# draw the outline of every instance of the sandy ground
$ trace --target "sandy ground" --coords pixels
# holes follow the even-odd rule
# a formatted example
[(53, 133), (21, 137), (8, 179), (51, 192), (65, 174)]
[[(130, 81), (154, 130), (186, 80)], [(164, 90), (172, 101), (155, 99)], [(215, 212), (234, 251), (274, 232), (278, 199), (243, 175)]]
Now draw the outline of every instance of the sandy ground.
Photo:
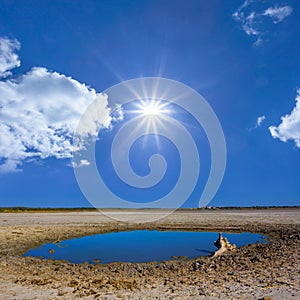
[[(129, 211), (114, 211), (115, 217), (129, 222), (127, 223), (113, 220), (102, 214), (94, 212), (46, 213), (0, 213), (0, 299), (167, 299), (300, 299), (299, 239), (300, 235), (300, 209), (269, 209), (260, 210), (178, 211), (164, 218), (160, 219), (166, 213), (153, 210), (139, 212)], [(40, 244), (76, 237), (104, 232), (134, 229), (180, 230), (238, 232), (245, 231), (261, 233), (269, 236), (270, 244), (248, 245), (215, 258), (201, 257), (186, 261), (171, 261), (160, 263), (116, 263), (105, 265), (73, 264), (62, 261), (42, 260), (20, 256), (31, 248)], [(149, 216), (155, 218), (155, 222), (143, 223)]]

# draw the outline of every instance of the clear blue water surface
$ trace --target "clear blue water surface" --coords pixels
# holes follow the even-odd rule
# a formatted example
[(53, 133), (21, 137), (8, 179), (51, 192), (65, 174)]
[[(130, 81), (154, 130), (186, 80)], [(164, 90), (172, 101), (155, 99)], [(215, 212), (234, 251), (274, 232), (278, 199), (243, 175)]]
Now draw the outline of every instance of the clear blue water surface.
[[(123, 262), (139, 262), (162, 261), (169, 260), (177, 256), (187, 256), (187, 258), (194, 258), (200, 256), (206, 256), (212, 254), (216, 249), (213, 243), (218, 237), (218, 232), (200, 232), (178, 231), (134, 230), (136, 231), (118, 232), (100, 234), (67, 240), (61, 242), (56, 244), (48, 243), (33, 249), (24, 254), (24, 256), (31, 256), (57, 260), (66, 260), (72, 263), (85, 263), (83, 262), (95, 263), (99, 261), (100, 263)], [(242, 233), (223, 233), (223, 236), (228, 238), (229, 242), (237, 245), (237, 247), (258, 242), (263, 243), (265, 238), (261, 235), (244, 232)]]

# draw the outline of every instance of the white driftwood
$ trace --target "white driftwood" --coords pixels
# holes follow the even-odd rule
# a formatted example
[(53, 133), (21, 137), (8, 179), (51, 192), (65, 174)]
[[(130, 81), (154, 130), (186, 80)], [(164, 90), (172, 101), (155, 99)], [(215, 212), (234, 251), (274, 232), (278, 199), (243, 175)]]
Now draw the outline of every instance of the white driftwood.
[(231, 245), (228, 241), (227, 238), (223, 237), (221, 232), (220, 231), (218, 240), (214, 241), (214, 245), (219, 249), (213, 253), (212, 257), (215, 257), (223, 253), (228, 251), (232, 251), (236, 250), (236, 245), (234, 244)]

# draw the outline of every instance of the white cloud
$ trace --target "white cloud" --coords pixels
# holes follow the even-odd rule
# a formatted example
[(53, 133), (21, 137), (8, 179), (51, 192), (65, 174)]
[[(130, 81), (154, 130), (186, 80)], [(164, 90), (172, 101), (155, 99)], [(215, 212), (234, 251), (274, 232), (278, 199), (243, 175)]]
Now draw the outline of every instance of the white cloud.
[(249, 132), (251, 132), (256, 129), (260, 127), (264, 121), (265, 121), (266, 117), (267, 116), (263, 115), (259, 117), (258, 117), (254, 126), (249, 128), (248, 129)]
[(296, 105), (290, 114), (284, 115), (286, 116), (281, 117), (281, 123), (277, 126), (271, 126), (270, 125), (269, 130), (273, 138), (277, 138), (284, 142), (287, 142), (288, 140), (292, 140), (295, 142), (296, 146), (300, 148), (300, 89), (298, 89), (296, 99)]
[(73, 161), (72, 164), (73, 167), (76, 168), (87, 166), (91, 165), (89, 164), (91, 163), (87, 160), (83, 159), (82, 161), (81, 159), (79, 163), (77, 163)]
[(257, 46), (262, 43), (264, 34), (263, 25), (267, 18), (271, 18), (275, 24), (276, 24), (281, 22), (292, 13), (293, 9), (289, 6), (277, 6), (273, 7), (271, 6), (263, 10), (261, 6), (257, 6), (257, 4), (261, 5), (260, 1), (252, 0), (254, 1), (246, 0), (243, 4), (237, 11), (232, 14), (234, 20), (241, 24), (242, 29), (248, 36), (252, 36), (256, 38), (255, 42), (252, 45)]
[(252, 36), (256, 36), (258, 41), (259, 38), (260, 40), (260, 33), (256, 27), (256, 20), (257, 16), (255, 12), (251, 11), (250, 13), (244, 11), (251, 3), (251, 1), (247, 0), (246, 0), (240, 8), (235, 12), (234, 12), (232, 16), (233, 16), (234, 20), (241, 24), (241, 26), (243, 30), (247, 35)]
[(258, 117), (255, 127), (256, 128), (260, 127), (263, 122), (266, 118), (264, 115), (259, 117)]
[[(73, 134), (82, 115), (88, 106), (93, 106), (85, 118), (85, 126), (81, 129), (80, 136), (96, 136), (101, 126), (110, 126), (111, 118), (106, 95), (98, 93), (93, 89), (65, 75), (42, 68), (37, 67), (16, 79), (8, 79), (0, 81), (0, 172), (15, 172), (26, 161), (34, 159), (53, 157), (58, 159), (71, 158), (73, 149)], [(100, 124), (98, 120), (105, 120)], [(82, 161), (82, 166), (87, 162)]]
[(20, 49), (20, 44), (17, 40), (13, 39), (4, 38), (0, 38), (0, 78), (6, 77), (10, 75), (11, 73), (9, 70), (20, 66), (20, 61), (18, 56), (15, 52), (15, 51)]
[(272, 18), (274, 23), (278, 23), (282, 21), (288, 16), (292, 13), (293, 9), (289, 6), (284, 6), (280, 7), (276, 6), (274, 7), (270, 7), (266, 10), (265, 11), (263, 15), (268, 16)]

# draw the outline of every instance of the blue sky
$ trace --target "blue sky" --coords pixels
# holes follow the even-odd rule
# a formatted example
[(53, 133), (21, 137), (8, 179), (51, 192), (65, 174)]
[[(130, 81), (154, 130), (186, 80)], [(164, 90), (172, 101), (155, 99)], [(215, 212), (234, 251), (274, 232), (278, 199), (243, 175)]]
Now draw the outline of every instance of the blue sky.
[[(122, 81), (139, 77), (160, 76), (182, 82), (199, 92), (211, 106), (221, 122), (227, 145), (227, 165), (222, 184), (210, 205), (221, 206), (285, 205), (299, 205), (300, 159), (300, 25), (299, 17), (300, 3), (296, 1), (224, 1), (220, 0), (202, 1), (115, 1), (0, 1), (0, 206), (13, 206), (66, 207), (91, 205), (82, 194), (75, 178), (70, 159), (72, 155), (72, 134), (81, 115), (89, 104), (100, 96), (102, 103), (100, 112), (104, 117), (110, 114), (110, 101), (99, 94), (104, 90)], [(201, 151), (204, 170), (191, 197), (187, 200), (184, 206), (193, 207), (197, 206), (207, 175), (210, 158), (206, 140), (196, 133)], [(172, 168), (161, 189), (156, 189), (155, 193), (163, 193), (175, 182), (178, 159), (177, 152), (165, 140), (164, 154), (169, 157)], [(111, 138), (118, 126), (104, 130), (97, 148), (100, 170), (113, 186), (113, 180), (103, 166), (104, 157)], [(117, 193), (133, 195), (133, 202), (143, 197), (140, 190), (132, 194), (121, 186), (117, 186)], [(142, 175), (147, 174), (147, 166), (137, 163), (143, 158), (137, 158), (135, 169)], [(137, 143), (135, 153), (140, 156), (142, 143)], [(151, 153), (155, 150), (149, 136), (149, 147), (147, 151)]]

